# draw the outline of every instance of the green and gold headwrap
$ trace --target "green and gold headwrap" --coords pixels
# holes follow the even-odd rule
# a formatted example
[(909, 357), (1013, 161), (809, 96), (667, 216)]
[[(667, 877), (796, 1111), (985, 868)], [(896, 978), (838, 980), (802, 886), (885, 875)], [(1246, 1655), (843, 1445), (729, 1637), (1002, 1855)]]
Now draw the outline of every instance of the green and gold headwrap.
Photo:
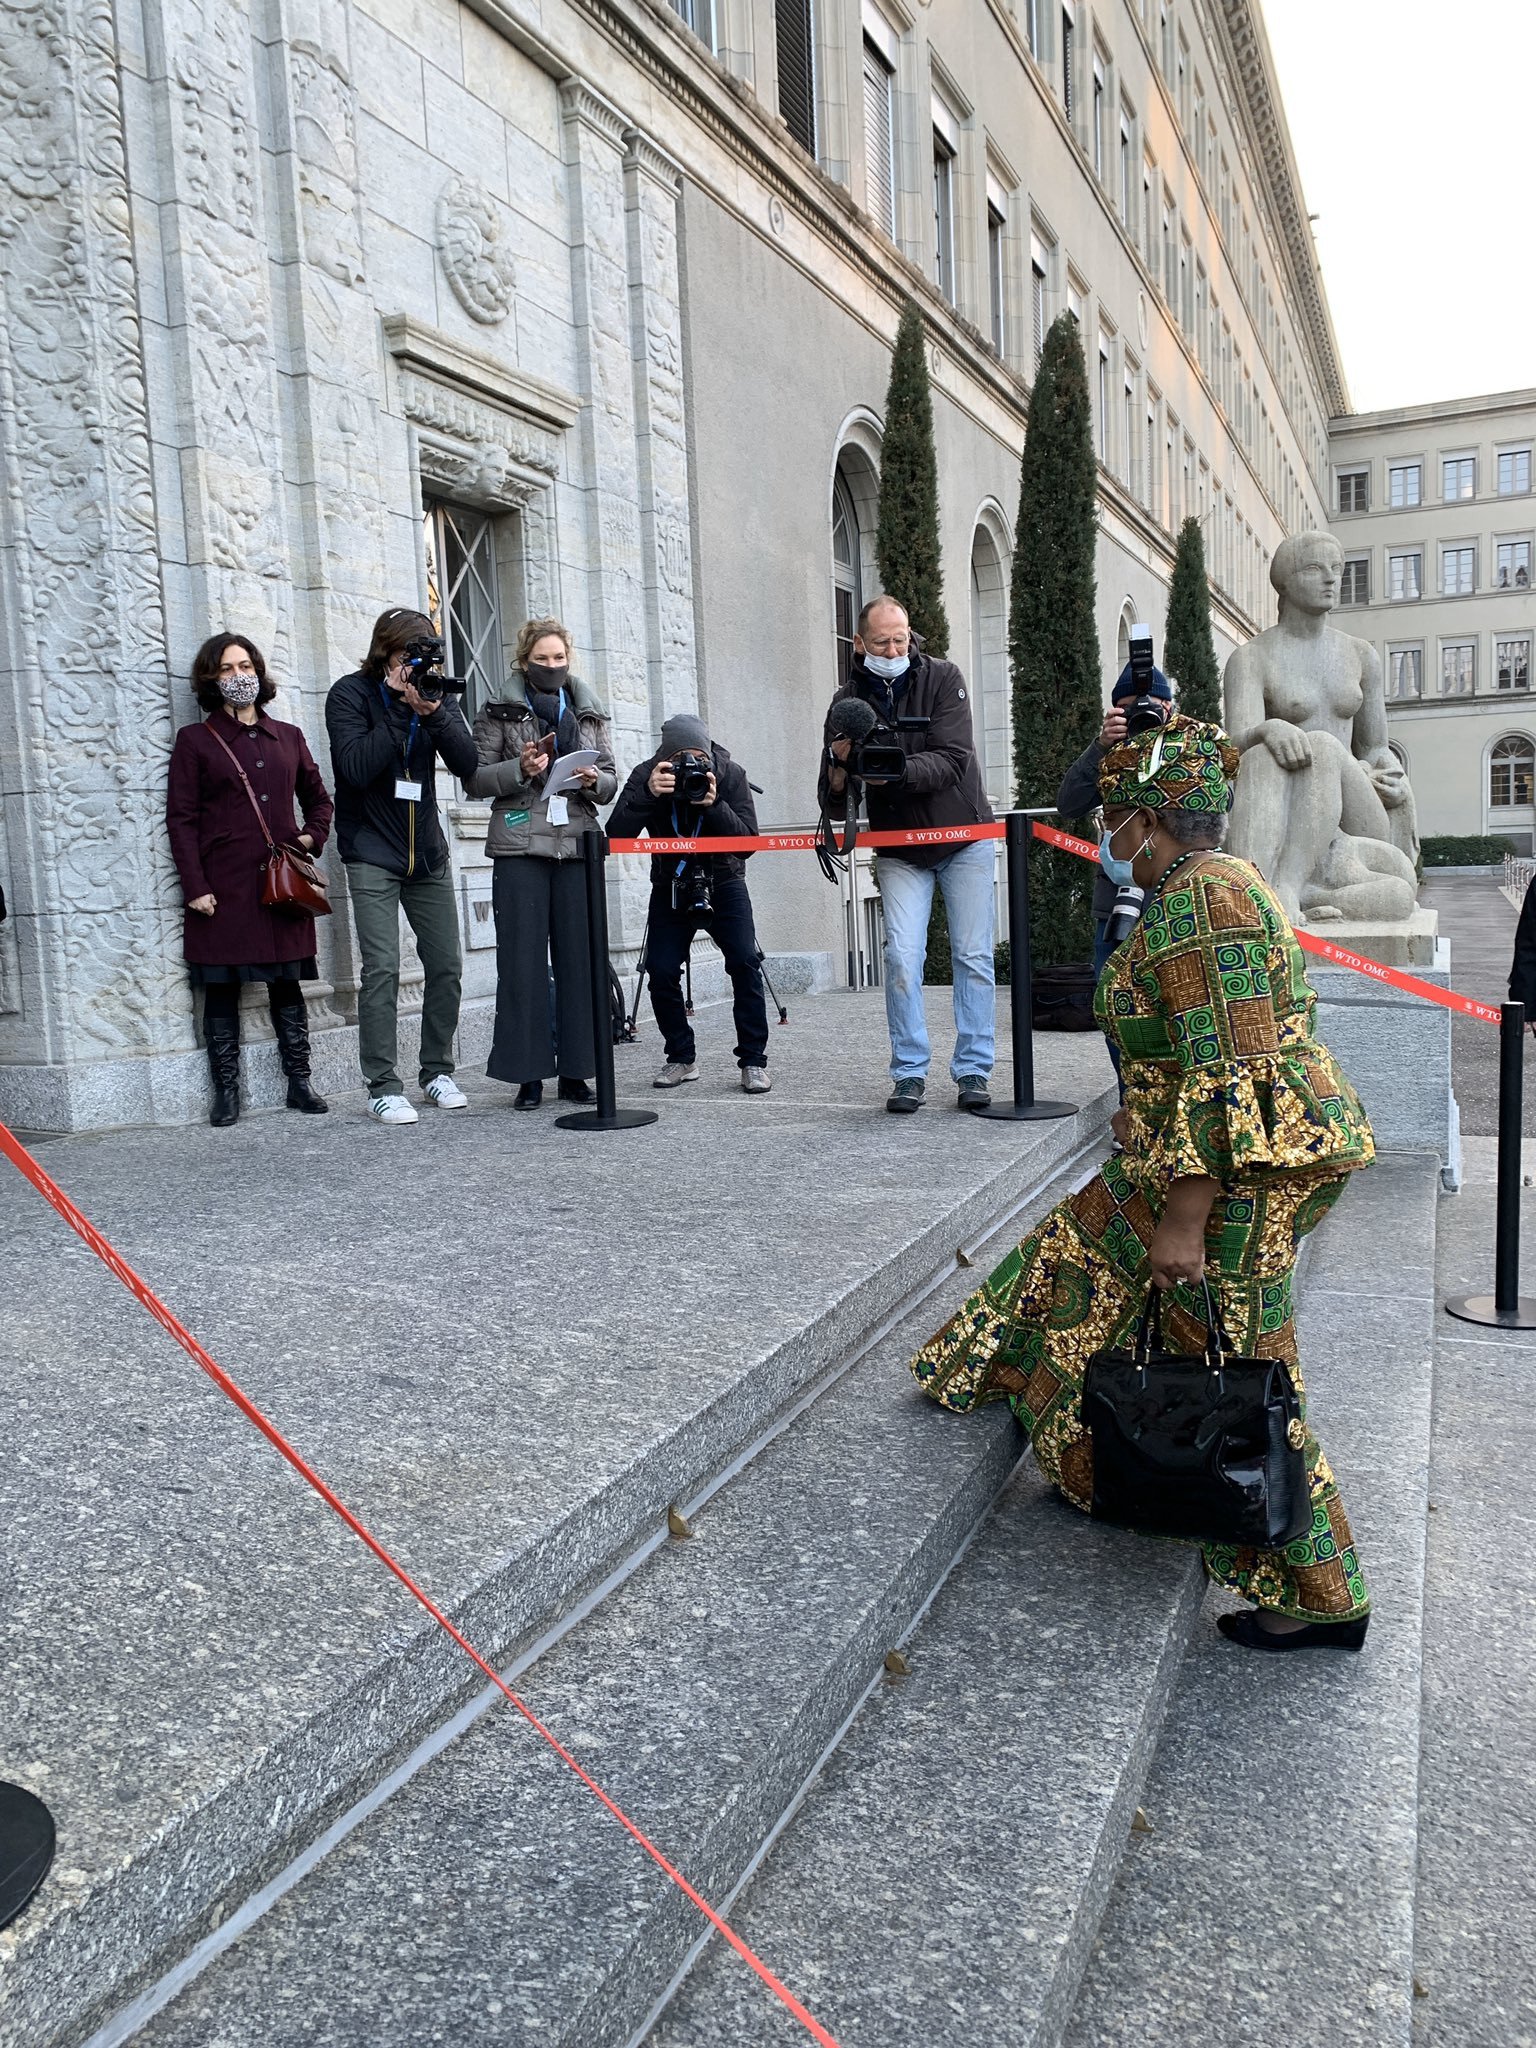
[(1160, 729), (1145, 732), (1111, 749), (1102, 759), (1099, 775), (1100, 800), (1106, 809), (1127, 808), (1168, 809), (1224, 815), (1231, 809), (1233, 782), (1241, 759), (1238, 750), (1220, 727), (1174, 712)]

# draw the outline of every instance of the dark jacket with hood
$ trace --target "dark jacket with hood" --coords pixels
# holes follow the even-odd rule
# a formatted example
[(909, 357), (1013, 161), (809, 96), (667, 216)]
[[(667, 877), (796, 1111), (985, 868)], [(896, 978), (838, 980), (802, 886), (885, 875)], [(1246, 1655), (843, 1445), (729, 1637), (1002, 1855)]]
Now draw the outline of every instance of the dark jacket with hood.
[[(711, 741), (717, 795), (713, 806), (679, 809), (675, 826), (672, 797), (655, 797), (647, 786), (654, 767), (671, 756), (660, 749), (632, 771), (606, 824), (610, 837), (636, 837), (647, 831), (655, 837), (689, 836), (697, 822), (701, 843), (711, 838), (757, 835), (758, 825), (752, 793), (744, 771), (724, 747)], [(742, 877), (747, 856), (726, 854), (709, 857), (708, 864), (714, 876)], [(652, 887), (670, 889), (678, 856), (654, 856), (651, 865)]]
[[(890, 686), (866, 670), (862, 657), (854, 654), (848, 682), (832, 702), (857, 695), (884, 717), (923, 718), (925, 727), (897, 731), (906, 760), (906, 774), (899, 784), (866, 788), (865, 800), (870, 830), (915, 829), (991, 822), (993, 818), (975, 749), (969, 696), (961, 670), (954, 663), (914, 651), (907, 671)], [(895, 857), (918, 867), (935, 867), (956, 850), (954, 843), (881, 850), (881, 858)], [(824, 730), (819, 795), (823, 810), (836, 820), (844, 813), (845, 793), (831, 793), (828, 786), (830, 729)]]
[[(370, 863), (402, 879), (436, 876), (448, 865), (448, 846), (438, 812), (434, 777), (439, 759), (460, 781), (467, 781), (479, 766), (474, 743), (458, 701), (446, 696), (436, 710), (420, 720), (412, 743), (410, 710), (382, 683), (359, 671), (335, 682), (327, 697), (325, 715), (336, 787), (335, 816), (337, 846), (343, 862)], [(398, 798), (394, 787), (400, 778), (420, 783), (422, 795), (415, 801)]]

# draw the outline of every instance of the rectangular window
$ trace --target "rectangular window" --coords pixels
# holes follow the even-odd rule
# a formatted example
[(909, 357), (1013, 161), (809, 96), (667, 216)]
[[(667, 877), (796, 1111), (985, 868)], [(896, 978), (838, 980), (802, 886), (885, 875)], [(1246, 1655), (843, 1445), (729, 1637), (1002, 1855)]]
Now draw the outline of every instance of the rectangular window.
[(503, 695), (507, 667), (501, 620), (500, 585), (493, 519), (481, 512), (441, 501), (427, 500), (424, 507), (423, 531), (427, 576), (427, 613), (446, 644), (446, 663), (449, 673), (463, 677), (468, 685), (463, 707), (471, 719), (485, 703)]
[(1159, 31), (1159, 60), (1165, 79), (1171, 83), (1174, 75), (1173, 25), (1167, 0), (1160, 0), (1158, 11)]
[(936, 127), (933, 132), (933, 184), (935, 281), (941, 293), (953, 306), (956, 302), (954, 207), (954, 174), (955, 152), (945, 135)]
[(1048, 324), (1047, 301), (1049, 266), (1049, 250), (1038, 237), (1031, 236), (1031, 304), (1032, 334), (1035, 364), (1038, 368)]
[(1527, 691), (1530, 686), (1530, 637), (1496, 639), (1496, 676), (1497, 688), (1502, 691)]
[(1192, 336), (1194, 331), (1193, 295), (1192, 290), (1192, 246), (1188, 236), (1181, 234), (1179, 260), (1179, 318), (1186, 336)]
[(1092, 103), (1091, 114), (1094, 172), (1101, 185), (1107, 184), (1108, 158), (1108, 139), (1107, 135), (1108, 107), (1106, 84), (1105, 61), (1100, 53), (1095, 49), (1092, 64)]
[(1421, 646), (1393, 646), (1388, 648), (1386, 695), (1390, 701), (1401, 701), (1419, 698), (1422, 694), (1423, 650)]
[(814, 52), (812, 0), (775, 0), (775, 14), (779, 112), (794, 139), (812, 156), (816, 151)]
[(1127, 364), (1123, 374), (1123, 405), (1121, 467), (1122, 479), (1137, 497), (1141, 496), (1137, 486), (1135, 461), (1136, 395), (1133, 369)]
[(1441, 642), (1441, 655), (1440, 693), (1444, 697), (1468, 696), (1474, 694), (1476, 642), (1472, 641)]
[(1179, 35), (1176, 65), (1176, 97), (1180, 120), (1185, 133), (1189, 134), (1190, 126), (1189, 74), (1189, 47), (1182, 34)]
[(885, 56), (866, 35), (864, 46), (863, 80), (864, 84), (867, 209), (872, 219), (893, 240), (895, 235), (894, 139), (893, 71)]
[(1110, 343), (1101, 331), (1098, 338), (1098, 450), (1101, 462), (1108, 468), (1110, 457), (1109, 423), (1110, 389)]
[(1128, 111), (1122, 111), (1119, 126), (1119, 190), (1121, 219), (1128, 233), (1134, 238), (1136, 222), (1135, 209), (1133, 133), (1133, 118)]
[(1165, 190), (1161, 220), (1163, 263), (1163, 285), (1164, 295), (1170, 307), (1177, 308), (1177, 257), (1173, 229), (1172, 202)]
[(1475, 547), (1469, 544), (1441, 548), (1441, 594), (1448, 596), (1472, 594), (1475, 588)]
[(1155, 266), (1156, 251), (1155, 196), (1156, 167), (1151, 158), (1144, 159), (1142, 184), (1143, 198), (1143, 254), (1149, 267)]
[(1503, 590), (1514, 589), (1529, 590), (1531, 581), (1531, 541), (1527, 539), (1498, 541), (1496, 552), (1496, 588)]
[(1442, 466), (1442, 498), (1448, 502), (1474, 499), (1476, 492), (1476, 464), (1474, 456), (1461, 456), (1444, 460)]
[(1500, 451), (1497, 458), (1497, 487), (1499, 495), (1504, 496), (1529, 494), (1531, 486), (1531, 449), (1524, 449)]
[(1006, 354), (1006, 296), (1007, 274), (1006, 251), (1006, 217), (1007, 195), (994, 178), (988, 176), (987, 237), (990, 337), (999, 358)]
[(1360, 470), (1340, 473), (1338, 480), (1338, 508), (1341, 513), (1363, 513), (1369, 509), (1369, 470)]
[(715, 20), (715, 0), (670, 0), (673, 9), (690, 29), (703, 40), (712, 52), (717, 51)]
[(1361, 606), (1370, 604), (1370, 557), (1366, 555), (1346, 557), (1343, 565), (1340, 598), (1340, 606)]
[(1392, 508), (1414, 507), (1421, 503), (1422, 487), (1422, 465), (1418, 463), (1390, 466), (1388, 471), (1389, 489), (1389, 502)]
[(1042, 0), (1025, 0), (1025, 31), (1031, 53), (1039, 60), (1043, 59), (1041, 10)]
[(1075, 21), (1072, 6), (1063, 6), (1061, 14), (1061, 54), (1062, 66), (1061, 83), (1063, 111), (1069, 123), (1076, 118), (1076, 102), (1074, 76), (1075, 54)]
[(1422, 594), (1422, 555), (1420, 551), (1389, 554), (1388, 596), (1392, 602), (1418, 600)]

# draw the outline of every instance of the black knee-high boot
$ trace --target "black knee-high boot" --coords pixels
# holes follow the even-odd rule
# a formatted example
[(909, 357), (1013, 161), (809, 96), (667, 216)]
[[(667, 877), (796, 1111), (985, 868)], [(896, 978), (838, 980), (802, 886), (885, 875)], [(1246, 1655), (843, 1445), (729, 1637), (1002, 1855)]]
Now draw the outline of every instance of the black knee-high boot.
[(310, 1077), (310, 1047), (306, 1005), (301, 997), (296, 1003), (271, 1004), (270, 1011), (275, 1030), (283, 1072), (288, 1080), (286, 1107), (309, 1114), (327, 1113), (329, 1105), (312, 1087)]
[(213, 1089), (209, 1118), (210, 1125), (218, 1127), (233, 1125), (239, 1117), (239, 1064), (240, 1030), (238, 1012), (231, 1014), (205, 1014), (204, 1024), (207, 1053)]

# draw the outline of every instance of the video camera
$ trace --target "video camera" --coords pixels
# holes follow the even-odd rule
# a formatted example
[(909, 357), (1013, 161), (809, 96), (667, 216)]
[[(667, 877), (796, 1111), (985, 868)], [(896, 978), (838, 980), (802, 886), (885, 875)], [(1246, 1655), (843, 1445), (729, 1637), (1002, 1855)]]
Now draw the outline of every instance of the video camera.
[(1129, 665), (1137, 694), (1125, 704), (1127, 739), (1165, 724), (1171, 706), (1165, 698), (1152, 694), (1150, 686), (1155, 669), (1152, 630), (1147, 624), (1133, 624), (1129, 629)]
[(448, 675), (442, 672), (447, 650), (443, 638), (436, 635), (422, 635), (408, 642), (402, 650), (402, 661), (407, 679), (421, 698), (439, 702), (445, 695), (464, 696), (467, 686), (465, 679)]
[(848, 739), (851, 748), (844, 766), (851, 783), (877, 782), (898, 783), (906, 777), (906, 755), (898, 734), (903, 730), (925, 731), (930, 721), (924, 717), (896, 717), (894, 723), (883, 720), (863, 698), (849, 697), (836, 700), (829, 715), (828, 730), (831, 740)]
[(673, 799), (677, 804), (698, 808), (706, 805), (709, 799), (709, 783), (713, 773), (713, 764), (709, 756), (697, 750), (688, 749), (678, 753), (670, 762), (674, 777)]

